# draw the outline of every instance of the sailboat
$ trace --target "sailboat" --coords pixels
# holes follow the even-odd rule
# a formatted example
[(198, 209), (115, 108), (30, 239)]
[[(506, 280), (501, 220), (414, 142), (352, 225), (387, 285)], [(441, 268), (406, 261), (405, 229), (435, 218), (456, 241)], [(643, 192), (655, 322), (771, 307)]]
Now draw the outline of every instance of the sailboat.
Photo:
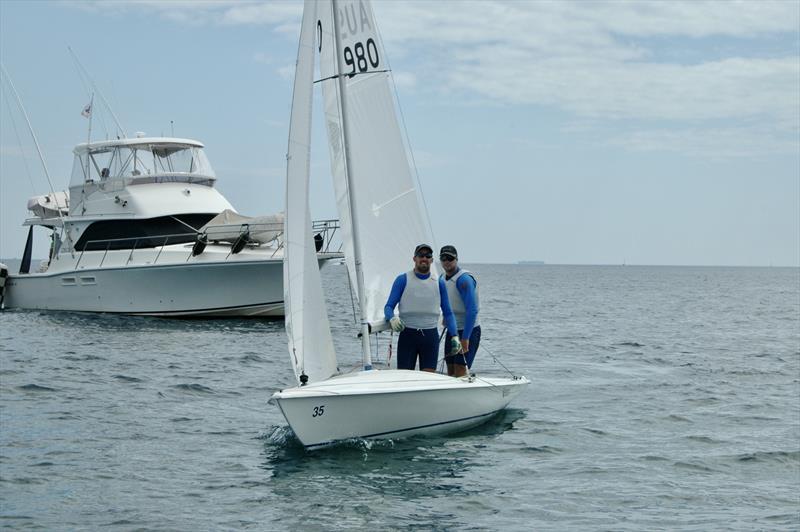
[[(410, 251), (421, 242), (431, 242), (432, 231), (417, 190), (395, 110), (388, 69), (369, 0), (327, 1), (305, 0), (295, 77), (287, 158), (284, 283), (289, 352), (298, 386), (273, 393), (269, 403), (277, 404), (295, 435), (306, 448), (314, 449), (351, 439), (394, 439), (418, 435), (438, 435), (464, 430), (480, 424), (501, 411), (530, 381), (524, 377), (452, 377), (438, 373), (373, 368), (369, 338), (387, 328), (382, 311), (396, 273), (408, 268)], [(355, 280), (361, 321), (362, 368), (349, 373), (339, 373), (313, 244), (308, 201), (313, 90), (315, 83), (322, 87), (333, 179), (342, 226), (346, 263), (350, 277)], [(314, 81), (315, 57), (319, 55), (320, 80)]]

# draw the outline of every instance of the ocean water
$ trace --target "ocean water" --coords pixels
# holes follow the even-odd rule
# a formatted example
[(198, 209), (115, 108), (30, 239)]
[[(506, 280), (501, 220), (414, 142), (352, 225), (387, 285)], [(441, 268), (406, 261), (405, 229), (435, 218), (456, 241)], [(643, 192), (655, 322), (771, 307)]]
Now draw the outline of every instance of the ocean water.
[[(75, 530), (100, 528), (194, 530), (798, 530), (800, 526), (800, 268), (765, 268), (473, 265), (481, 288), (483, 339), (474, 369), (479, 374), (505, 372), (499, 362), (532, 380), (531, 386), (501, 415), (480, 428), (452, 436), (374, 443), (359, 441), (308, 453), (296, 442), (277, 408), (266, 403), (271, 392), (293, 384), (282, 321), (248, 320), (177, 320), (58, 312), (10, 311), (0, 314), (0, 528)], [(323, 271), (336, 344), (343, 368), (360, 361), (344, 267), (332, 265)], [(377, 358), (387, 361), (387, 345), (380, 344)]]

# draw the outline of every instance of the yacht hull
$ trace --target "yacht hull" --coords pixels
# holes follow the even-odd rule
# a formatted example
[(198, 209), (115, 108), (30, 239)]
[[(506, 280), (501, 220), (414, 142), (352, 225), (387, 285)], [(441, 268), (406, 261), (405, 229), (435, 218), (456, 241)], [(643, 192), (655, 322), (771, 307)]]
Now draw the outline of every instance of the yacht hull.
[(171, 317), (282, 317), (284, 313), (283, 299), (282, 260), (238, 262), (211, 262), (84, 269), (54, 273), (10, 275), (6, 289), (6, 308), (99, 312)]
[(270, 402), (277, 403), (288, 423), (299, 440), (308, 449), (322, 448), (343, 440), (356, 439), (395, 439), (419, 435), (441, 435), (465, 430), (483, 423), (502, 410), (530, 382), (525, 377), (511, 378), (454, 378), (439, 374), (404, 370), (372, 370), (332, 378), (322, 382), (280, 391), (273, 395)]

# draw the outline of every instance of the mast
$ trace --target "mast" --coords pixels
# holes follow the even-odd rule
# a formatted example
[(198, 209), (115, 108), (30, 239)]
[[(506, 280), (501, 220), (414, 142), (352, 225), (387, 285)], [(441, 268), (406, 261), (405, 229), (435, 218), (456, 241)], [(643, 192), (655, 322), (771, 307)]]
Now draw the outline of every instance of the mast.
[(372, 369), (370, 345), (369, 340), (370, 329), (365, 299), (364, 280), (359, 229), (356, 204), (356, 192), (350, 171), (351, 166), (349, 138), (349, 127), (347, 118), (346, 95), (346, 83), (341, 52), (342, 48), (339, 20), (338, 1), (332, 0), (333, 18), (333, 28), (336, 46), (337, 68), (337, 77), (339, 85), (344, 152), (344, 168), (348, 188), (349, 206), (353, 244), (353, 250), (358, 298), (360, 303), (361, 327), (362, 353), (363, 369), (368, 370)]
[[(89, 106), (88, 117), (87, 147), (86, 160), (86, 166), (84, 178), (84, 182), (89, 179), (90, 171), (90, 162), (91, 154), (90, 150), (91, 136), (91, 130), (93, 110), (93, 104), (94, 94), (92, 92)], [(85, 193), (85, 185), (82, 189), (82, 194)]]

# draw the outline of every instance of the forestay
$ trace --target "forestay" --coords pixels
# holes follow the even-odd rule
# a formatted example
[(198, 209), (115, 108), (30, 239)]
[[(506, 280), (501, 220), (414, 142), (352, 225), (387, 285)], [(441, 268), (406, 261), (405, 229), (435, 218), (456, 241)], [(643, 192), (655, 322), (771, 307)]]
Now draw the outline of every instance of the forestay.
[(289, 351), (297, 380), (304, 374), (313, 382), (325, 380), (337, 371), (336, 360), (321, 283), (319, 268), (313, 239), (308, 197), (310, 162), (311, 125), (315, 47), (316, 0), (306, 0), (302, 23), (295, 78), (287, 159), (284, 278), (285, 304), (285, 325), (289, 342)]
[(339, 87), (332, 7), (330, 3), (320, 4), (317, 27), (321, 82), (324, 96), (325, 118), (338, 211), (344, 235), (344, 252), (351, 279), (355, 281), (356, 277), (352, 238), (353, 232), (349, 196), (354, 198), (361, 252), (366, 317), (370, 323), (383, 323), (383, 308), (396, 275), (411, 264), (414, 247), (421, 242), (432, 243), (431, 230), (417, 190), (395, 111), (387, 62), (378, 34), (370, 3), (360, 0), (338, 1), (342, 62), (345, 68), (346, 121), (348, 125), (349, 171), (354, 190), (348, 191)]

